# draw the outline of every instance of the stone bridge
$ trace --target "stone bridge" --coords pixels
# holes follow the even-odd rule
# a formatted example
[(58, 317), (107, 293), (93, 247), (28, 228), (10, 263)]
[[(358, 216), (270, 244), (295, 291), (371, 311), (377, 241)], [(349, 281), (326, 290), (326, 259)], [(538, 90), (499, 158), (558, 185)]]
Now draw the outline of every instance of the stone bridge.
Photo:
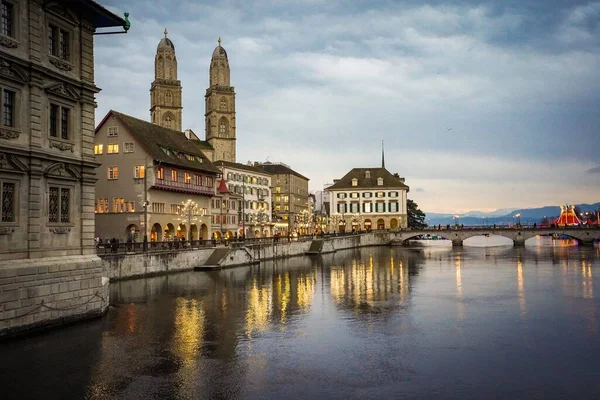
[(400, 244), (407, 245), (409, 239), (414, 239), (418, 236), (427, 234), (432, 235), (436, 235), (452, 241), (453, 246), (462, 246), (463, 241), (471, 237), (495, 235), (506, 237), (512, 240), (515, 246), (523, 246), (526, 240), (539, 235), (547, 236), (554, 235), (564, 235), (577, 240), (581, 244), (593, 244), (594, 240), (600, 240), (600, 227), (580, 228), (569, 227), (559, 228), (533, 228), (529, 227), (515, 228), (493, 228), (488, 228), (441, 229), (404, 230), (393, 232), (391, 240), (392, 244)]

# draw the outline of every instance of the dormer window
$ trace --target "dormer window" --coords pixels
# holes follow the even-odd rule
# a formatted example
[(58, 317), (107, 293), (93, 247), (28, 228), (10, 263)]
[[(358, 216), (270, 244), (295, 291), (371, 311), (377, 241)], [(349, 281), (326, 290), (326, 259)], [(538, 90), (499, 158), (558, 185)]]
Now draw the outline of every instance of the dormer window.
[(352, 186), (358, 186), (358, 180), (357, 178), (353, 178), (352, 181)]
[(377, 180), (377, 185), (379, 186), (383, 186), (383, 178), (381, 177), (380, 176)]
[(365, 178), (368, 179), (370, 178), (370, 171), (366, 171), (365, 174)]

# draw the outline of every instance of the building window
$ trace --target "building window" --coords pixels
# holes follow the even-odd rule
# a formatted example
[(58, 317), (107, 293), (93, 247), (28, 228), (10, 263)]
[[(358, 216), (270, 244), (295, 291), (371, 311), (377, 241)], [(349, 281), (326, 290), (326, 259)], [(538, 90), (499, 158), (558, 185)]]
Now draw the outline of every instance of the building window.
[(118, 135), (118, 126), (112, 126), (108, 127), (108, 137), (117, 137)]
[(69, 50), (70, 46), (69, 39), (69, 33), (66, 31), (55, 26), (49, 25), (49, 53), (54, 56), (60, 58), (64, 60), (69, 60)]
[(364, 203), (363, 204), (363, 212), (367, 213), (371, 213), (372, 211), (372, 203), (368, 202)]
[(352, 181), (352, 185), (353, 187), (358, 186), (358, 180), (357, 178), (353, 178)]
[(221, 119), (219, 122), (219, 136), (222, 137), (228, 137), (228, 122), (226, 118), (221, 118)]
[(377, 184), (378, 186), (382, 186), (384, 182), (382, 181), (384, 181), (382, 177), (379, 177), (377, 180)]
[(97, 155), (102, 155), (103, 153), (103, 144), (98, 144), (94, 146), (94, 154)]
[(167, 116), (164, 121), (164, 127), (171, 129), (171, 125), (172, 125), (171, 123), (172, 121), (170, 116)]
[(70, 188), (54, 187), (49, 187), (49, 199), (48, 208), (49, 222), (54, 223), (70, 223)]
[(163, 167), (159, 167), (157, 168), (156, 169), (156, 178), (162, 180), (164, 180), (164, 169)]
[(118, 166), (109, 166), (107, 169), (107, 178), (110, 180), (114, 180), (118, 179)]
[(1, 33), (6, 36), (14, 37), (13, 27), (14, 19), (13, 10), (13, 6), (10, 2), (2, 1), (2, 20)]
[(3, 108), (2, 112), (3, 120), (3, 125), (9, 127), (14, 127), (15, 107), (15, 92), (7, 90), (3, 90)]
[(389, 211), (392, 212), (398, 212), (398, 202), (390, 202), (389, 205)]
[(220, 110), (223, 111), (227, 111), (227, 100), (225, 98), (221, 98), (220, 103)]
[(350, 198), (359, 198), (359, 193), (357, 192), (354, 192), (350, 193)]
[(165, 203), (154, 203), (153, 201), (152, 206), (152, 212), (155, 213), (164, 213), (165, 211)]
[(171, 181), (176, 182), (178, 181), (178, 175), (177, 170), (171, 170)]
[(390, 192), (389, 191), (388, 196), (394, 198), (398, 197), (398, 192)]
[(0, 194), (0, 201), (2, 213), (1, 222), (15, 222), (15, 205), (16, 187), (15, 183), (7, 182), (2, 182), (2, 190)]
[(145, 166), (143, 165), (137, 165), (135, 166), (134, 167), (134, 178), (140, 179), (145, 177)]
[(135, 212), (135, 202), (129, 201), (131, 202), (126, 202), (126, 208), (127, 212)]
[(104, 213), (108, 212), (108, 199), (99, 199), (98, 202), (98, 207), (97, 212), (100, 213)]
[(118, 154), (119, 152), (119, 144), (108, 144), (107, 147), (107, 154)]
[(171, 204), (170, 209), (170, 213), (173, 214), (180, 214), (182, 207), (182, 205), (178, 204)]
[(377, 198), (381, 198), (385, 197), (385, 193), (383, 192), (377, 192), (376, 195)]
[(61, 139), (68, 140), (69, 138), (70, 108), (65, 107), (54, 104), (50, 104), (50, 136), (56, 138), (60, 137)]
[(289, 207), (286, 203), (286, 205), (284, 205), (284, 211), (289, 211)]
[(165, 94), (165, 100), (167, 105), (171, 105), (172, 103), (172, 99), (173, 99), (172, 95), (170, 91), (167, 91)]
[(184, 182), (187, 184), (191, 184), (191, 174), (187, 172), (185, 172), (184, 175)]
[(133, 153), (134, 151), (134, 143), (132, 142), (124, 142), (124, 153)]

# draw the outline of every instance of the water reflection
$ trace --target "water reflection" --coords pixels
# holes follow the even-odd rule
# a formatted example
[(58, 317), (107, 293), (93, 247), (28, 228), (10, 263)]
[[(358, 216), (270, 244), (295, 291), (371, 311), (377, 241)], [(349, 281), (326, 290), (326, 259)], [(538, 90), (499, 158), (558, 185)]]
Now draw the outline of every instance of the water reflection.
[[(80, 398), (290, 398), (301, 392), (305, 398), (351, 397), (398, 398), (403, 393), (426, 393), (430, 388), (444, 397), (469, 397), (471, 388), (482, 398), (551, 398), (552, 392), (530, 392), (531, 388), (554, 387), (557, 377), (556, 365), (569, 365), (569, 378), (562, 398), (591, 398), (585, 390), (595, 383), (593, 363), (600, 355), (596, 291), (600, 258), (597, 248), (554, 247), (499, 248), (373, 248), (325, 255), (321, 257), (280, 260), (255, 267), (206, 272), (194, 272), (115, 283), (111, 287), (111, 308), (106, 318), (60, 330), (41, 341), (35, 338), (1, 348), (3, 360), (9, 360), (0, 369), (7, 383), (3, 389), (25, 399), (31, 387), (56, 388), (47, 392), (46, 398), (69, 398), (73, 392)], [(27, 384), (17, 378), (28, 372)], [(67, 367), (59, 368), (67, 353)], [(500, 379), (507, 387), (496, 385)]]

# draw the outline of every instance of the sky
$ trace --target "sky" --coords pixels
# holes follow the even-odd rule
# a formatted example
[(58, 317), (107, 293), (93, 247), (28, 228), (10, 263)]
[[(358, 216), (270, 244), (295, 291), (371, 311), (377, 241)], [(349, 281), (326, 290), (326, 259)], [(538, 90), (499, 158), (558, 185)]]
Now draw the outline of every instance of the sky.
[(229, 58), (232, 85), (236, 93), (237, 161), (282, 161), (310, 179), (309, 188), (316, 191), (356, 167), (377, 167), (381, 165), (381, 140), (385, 143), (385, 168), (400, 174), (410, 188), (409, 196), (425, 211), (455, 213), (600, 201), (600, 1), (518, 0), (488, 1), (294, 0), (184, 1), (99, 0), (102, 5), (119, 14), (130, 12), (131, 30), (125, 35), (95, 36), (96, 83), (102, 90), (97, 97), (96, 123), (111, 109), (149, 120), (150, 85), (154, 78), (154, 56), (165, 27), (176, 48), (178, 75), (183, 87), (183, 124), (204, 138), (204, 94), (208, 85), (210, 57), (220, 35)]

